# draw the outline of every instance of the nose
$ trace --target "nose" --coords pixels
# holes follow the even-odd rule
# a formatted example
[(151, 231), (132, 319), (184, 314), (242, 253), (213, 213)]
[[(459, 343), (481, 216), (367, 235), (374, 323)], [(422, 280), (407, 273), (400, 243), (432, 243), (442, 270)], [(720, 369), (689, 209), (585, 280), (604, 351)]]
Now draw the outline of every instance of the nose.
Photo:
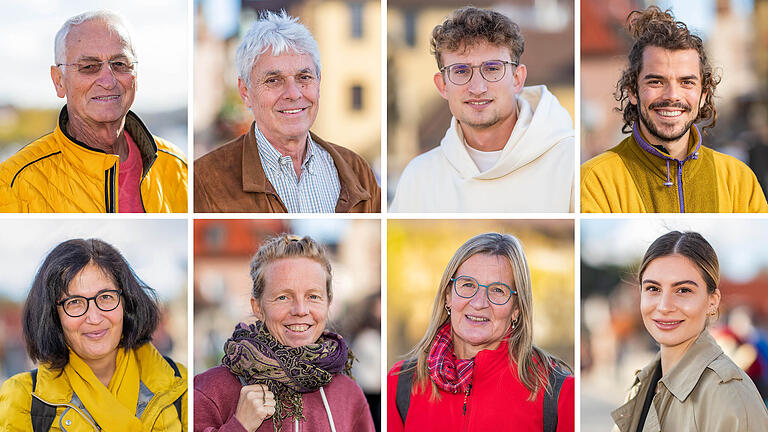
[(676, 307), (674, 301), (674, 292), (667, 291), (662, 293), (659, 299), (656, 309), (661, 312), (669, 312), (674, 311)]
[(471, 79), (467, 85), (470, 92), (478, 95), (483, 93), (487, 91), (487, 82), (482, 76), (479, 68), (477, 69), (473, 69), (473, 73)]
[(302, 97), (302, 94), (298, 84), (296, 82), (295, 78), (292, 77), (286, 80), (286, 87), (284, 91), (283, 96), (287, 99), (292, 100), (296, 100)]
[(298, 297), (293, 303), (291, 313), (295, 316), (303, 316), (309, 314), (308, 306), (304, 299)]
[(98, 323), (102, 320), (103, 316), (102, 311), (96, 306), (95, 299), (88, 299), (88, 308), (86, 312), (86, 321), (90, 323)]
[(487, 287), (483, 286), (480, 286), (474, 296), (470, 300), (470, 304), (473, 308), (477, 309), (481, 309), (489, 307), (490, 303), (487, 294)]
[(680, 96), (678, 85), (673, 82), (665, 86), (663, 95), (666, 100), (679, 100)]
[(97, 75), (96, 83), (105, 88), (110, 88), (114, 87), (117, 82), (115, 75), (111, 68), (111, 66), (108, 62), (104, 62), (102, 66)]

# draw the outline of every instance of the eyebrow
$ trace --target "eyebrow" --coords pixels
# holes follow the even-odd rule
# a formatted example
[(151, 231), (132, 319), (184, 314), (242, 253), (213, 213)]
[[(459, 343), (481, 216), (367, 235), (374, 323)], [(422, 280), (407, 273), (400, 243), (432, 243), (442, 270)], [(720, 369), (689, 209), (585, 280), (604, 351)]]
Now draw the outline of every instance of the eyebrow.
[[(92, 56), (82, 56), (78, 58), (78, 61), (93, 61), (100, 62), (102, 61), (100, 57)], [(130, 60), (130, 59), (127, 55), (123, 54), (118, 54), (114, 55), (108, 59), (110, 61), (118, 59), (123, 59)]]
[[(274, 75), (283, 76), (284, 74), (285, 73), (281, 70), (271, 70), (271, 71), (264, 72), (263, 77), (274, 76)], [(296, 72), (295, 75), (302, 74), (311, 73), (309, 74), (315, 75), (315, 71), (310, 67), (306, 67)]]
[[(677, 281), (671, 284), (674, 287), (681, 285), (693, 285), (697, 287), (699, 287), (697, 283), (691, 280), (680, 280), (682, 281)], [(644, 279), (642, 282), (643, 285), (648, 284), (662, 285), (660, 283), (654, 280), (648, 279)]]
[[(643, 80), (653, 79), (657, 79), (665, 80), (669, 79), (665, 76), (657, 74), (646, 74), (643, 78)], [(699, 80), (699, 77), (696, 75), (687, 75), (685, 76), (679, 77), (676, 79), (681, 80)]]

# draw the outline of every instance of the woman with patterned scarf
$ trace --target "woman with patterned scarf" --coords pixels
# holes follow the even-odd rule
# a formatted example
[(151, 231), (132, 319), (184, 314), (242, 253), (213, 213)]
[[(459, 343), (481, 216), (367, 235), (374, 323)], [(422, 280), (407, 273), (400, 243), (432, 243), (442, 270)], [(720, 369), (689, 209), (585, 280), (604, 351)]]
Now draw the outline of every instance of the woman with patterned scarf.
[(92, 431), (128, 432), (143, 431), (181, 432), (187, 430), (187, 368), (161, 355), (150, 341), (159, 323), (160, 315), (153, 291), (138, 278), (124, 258), (113, 246), (97, 239), (72, 239), (59, 244), (47, 256), (37, 272), (23, 309), (23, 332), (30, 358), (40, 363), (36, 369), (16, 375), (5, 381), (0, 389), (0, 430), (5, 432)]
[(433, 305), (430, 324), (425, 335), (404, 361), (396, 363), (390, 371), (387, 380), (387, 409), (388, 431), (531, 431), (553, 430), (560, 431), (574, 431), (574, 379), (567, 372), (568, 366), (533, 345), (532, 295), (529, 268), (520, 243), (510, 234), (486, 233), (471, 238), (457, 250), (444, 272)]
[(333, 431), (375, 431), (365, 396), (349, 375), (353, 356), (341, 336), (325, 330), (332, 294), (331, 266), (324, 248), (311, 238), (283, 234), (264, 243), (257, 252), (251, 263), (252, 291), (251, 304), (253, 312), (258, 321), (254, 324), (238, 323), (231, 338), (225, 343), (222, 364), (194, 377), (194, 431), (244, 432)]

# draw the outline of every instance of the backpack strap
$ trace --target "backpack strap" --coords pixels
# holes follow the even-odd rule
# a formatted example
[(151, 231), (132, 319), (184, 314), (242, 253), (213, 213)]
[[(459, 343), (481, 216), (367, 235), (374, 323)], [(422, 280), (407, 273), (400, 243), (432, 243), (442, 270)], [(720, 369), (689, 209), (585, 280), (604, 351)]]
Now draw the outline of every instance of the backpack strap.
[(557, 409), (559, 394), (565, 379), (569, 374), (565, 371), (561, 370), (558, 366), (554, 366), (548, 376), (548, 382), (551, 386), (551, 391), (547, 390), (545, 391), (543, 399), (543, 432), (555, 432), (557, 428), (558, 417), (557, 416)]
[[(45, 403), (33, 396), (32, 397), (30, 414), (33, 432), (45, 432), (49, 431), (56, 416), (56, 407)], [(37, 377), (38, 369), (36, 368), (30, 371), (32, 382), (32, 392), (34, 392), (36, 388)]]
[[(185, 423), (182, 419), (182, 409), (181, 405), (182, 403), (181, 398), (182, 400), (183, 394), (176, 399), (173, 403), (177, 411), (178, 417), (182, 425)], [(167, 356), (162, 356), (168, 363), (174, 371), (174, 377), (181, 377), (180, 371), (177, 365), (171, 358)]]
[(410, 402), (412, 388), (415, 371), (414, 367), (417, 365), (417, 359), (410, 359), (403, 362), (397, 382), (396, 397), (396, 406), (404, 425), (405, 423)]

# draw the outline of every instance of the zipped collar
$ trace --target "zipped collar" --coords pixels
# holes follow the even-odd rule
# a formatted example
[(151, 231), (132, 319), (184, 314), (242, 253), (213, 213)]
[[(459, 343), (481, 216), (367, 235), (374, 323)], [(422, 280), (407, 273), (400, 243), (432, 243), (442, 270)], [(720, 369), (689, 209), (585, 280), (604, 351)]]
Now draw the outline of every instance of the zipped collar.
[(648, 143), (642, 136), (639, 130), (637, 122), (633, 123), (633, 136), (639, 147), (647, 153), (662, 159), (666, 162), (666, 182), (662, 183), (665, 187), (670, 187), (674, 184), (671, 180), (670, 176), (669, 167), (670, 161), (678, 164), (681, 170), (684, 163), (692, 159), (698, 159), (699, 155), (699, 151), (702, 141), (700, 132), (694, 123), (689, 131), (692, 133), (695, 144), (691, 150), (690, 142), (688, 155), (683, 160), (679, 160), (672, 157), (667, 153), (662, 151)]

